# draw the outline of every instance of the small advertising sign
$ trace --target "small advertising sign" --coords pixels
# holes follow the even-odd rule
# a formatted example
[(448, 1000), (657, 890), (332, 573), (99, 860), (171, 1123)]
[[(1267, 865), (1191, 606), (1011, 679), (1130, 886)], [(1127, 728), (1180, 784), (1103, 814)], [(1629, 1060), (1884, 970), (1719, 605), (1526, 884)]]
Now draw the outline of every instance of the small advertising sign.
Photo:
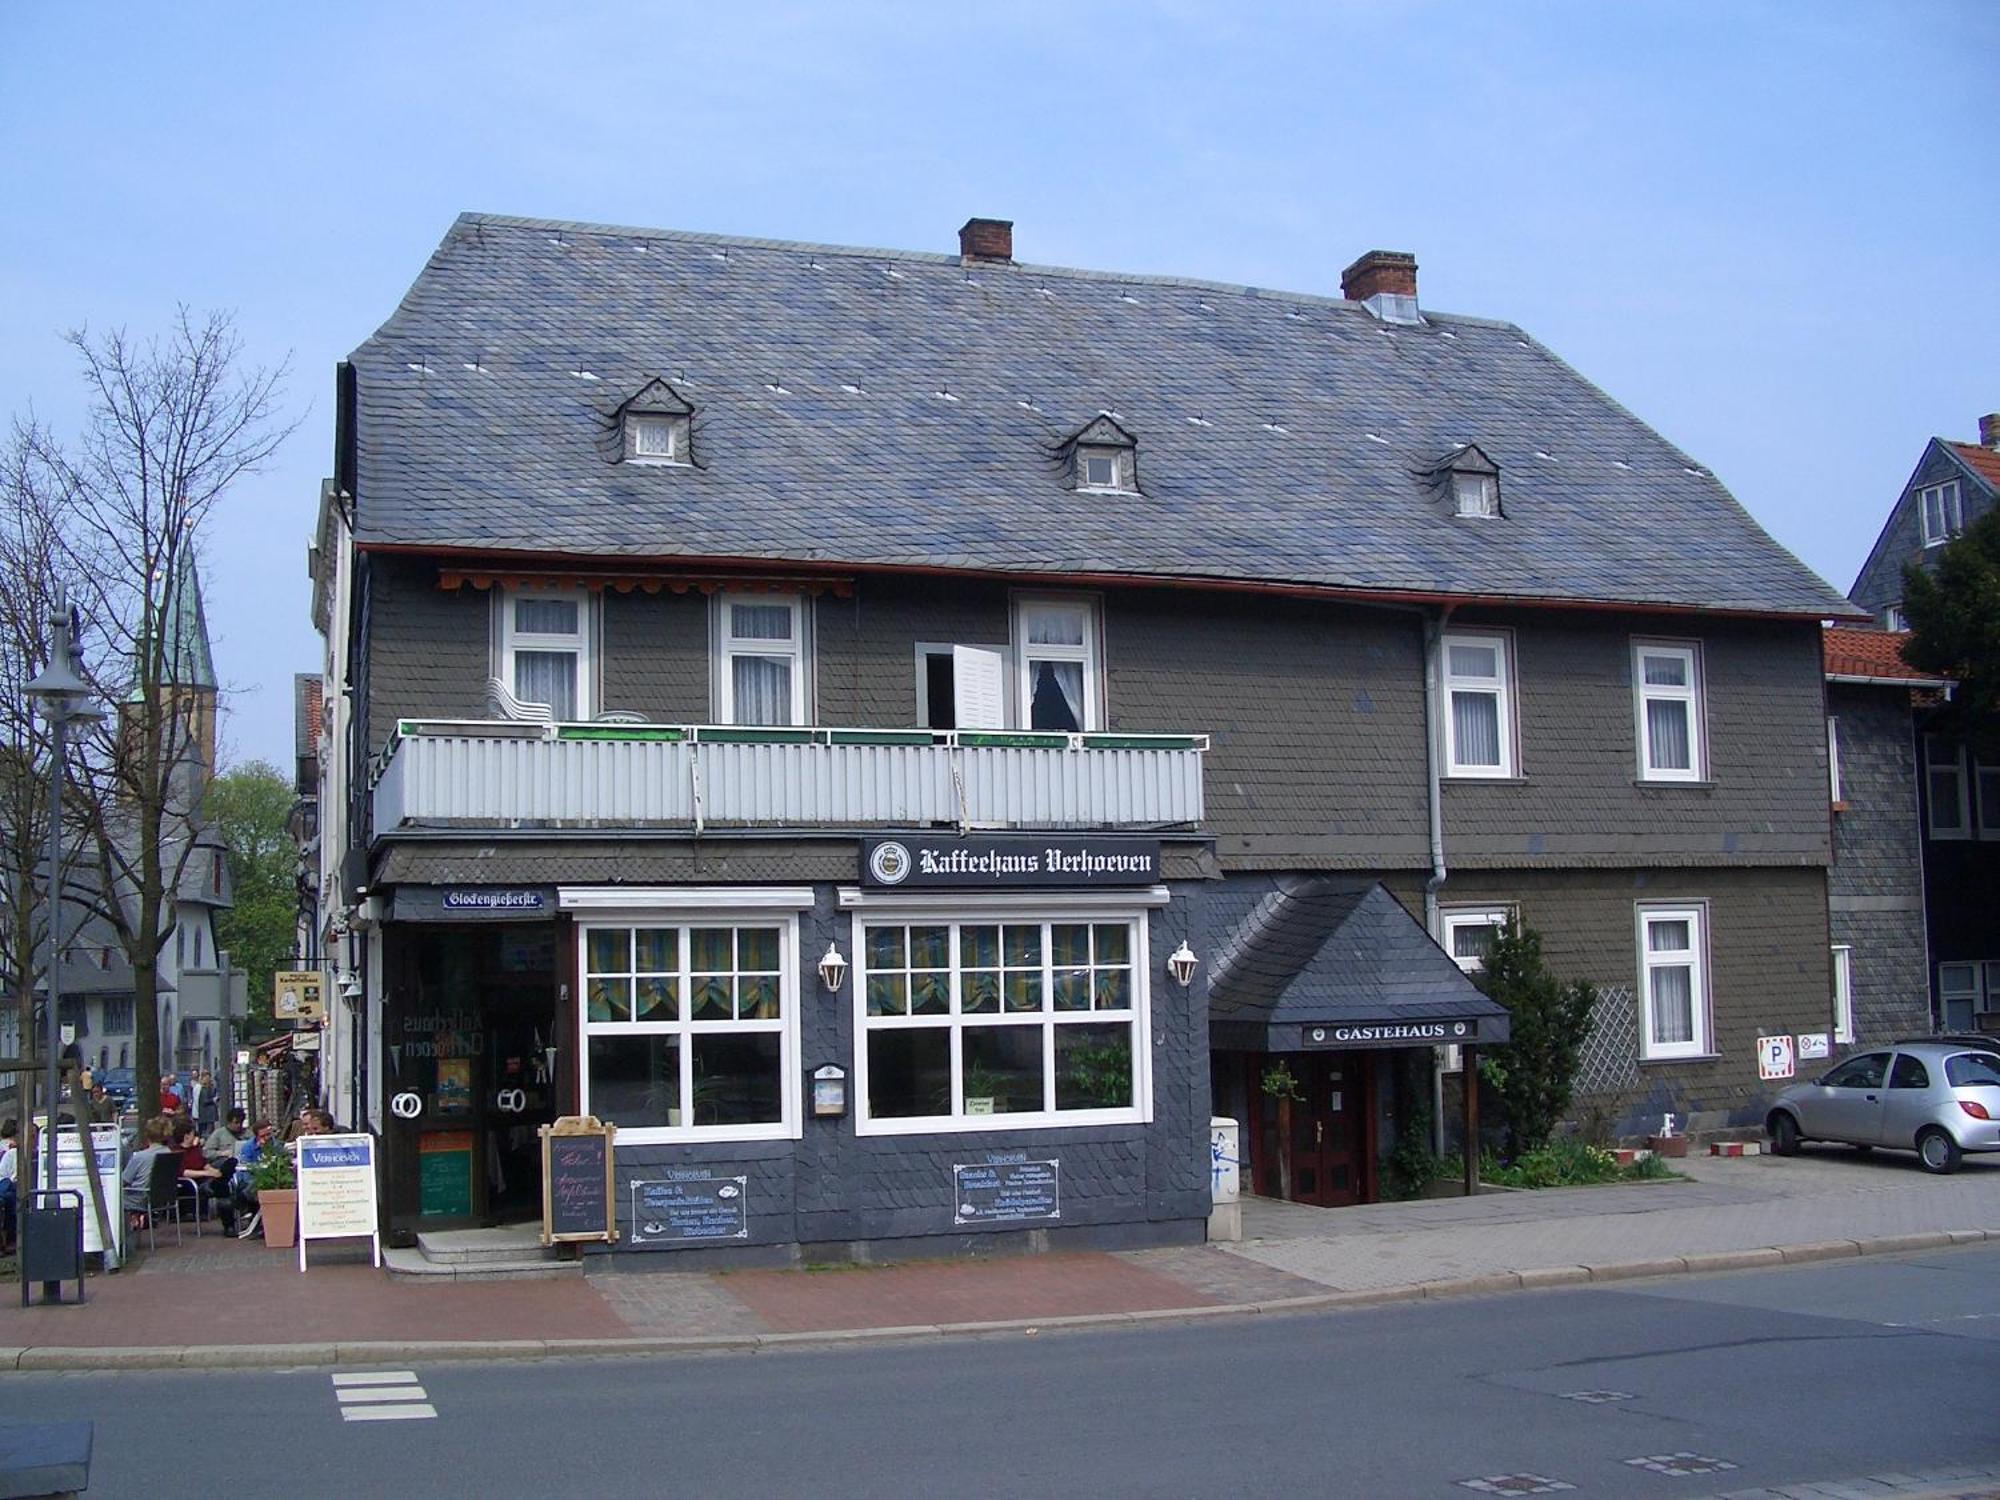
[(1798, 1035), (1798, 1057), (1800, 1061), (1825, 1060), (1830, 1056), (1830, 1041), (1828, 1033), (1807, 1033)]
[(591, 1116), (566, 1116), (538, 1129), (543, 1149), (543, 1244), (590, 1240), (614, 1242), (618, 1239), (613, 1199), (615, 1126)]
[(323, 978), (321, 971), (278, 971), (273, 976), (273, 1014), (279, 1021), (314, 1022), (325, 1017)]
[(1023, 1223), (1060, 1220), (1060, 1161), (996, 1158), (982, 1164), (961, 1164), (953, 1166), (954, 1223)]
[[(114, 1122), (91, 1125), (90, 1133), (97, 1160), (99, 1184), (112, 1237), (106, 1263), (114, 1266), (123, 1262), (125, 1219), (121, 1199), (121, 1142), (119, 1126)], [(85, 1207), (83, 1215), (84, 1250), (86, 1254), (106, 1253), (107, 1249), (94, 1208), (81, 1139), (77, 1127), (65, 1126), (58, 1132), (55, 1188), (78, 1193)]]
[(1788, 1035), (1758, 1037), (1757, 1046), (1760, 1080), (1773, 1081), (1789, 1079), (1795, 1075), (1794, 1038)]
[(665, 1179), (632, 1182), (633, 1237), (635, 1242), (747, 1239), (747, 1176), (713, 1176), (705, 1169), (668, 1169)]
[(297, 1141), (297, 1236), (300, 1272), (306, 1270), (306, 1246), (309, 1239), (364, 1237), (371, 1239), (375, 1265), (381, 1265), (373, 1137), (366, 1134), (300, 1136)]

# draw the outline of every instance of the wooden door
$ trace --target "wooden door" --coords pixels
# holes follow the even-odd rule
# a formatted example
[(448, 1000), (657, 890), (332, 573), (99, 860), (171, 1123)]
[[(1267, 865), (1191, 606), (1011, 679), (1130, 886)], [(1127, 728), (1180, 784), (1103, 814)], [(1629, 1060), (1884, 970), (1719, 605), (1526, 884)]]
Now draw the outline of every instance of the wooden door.
[(1365, 1200), (1364, 1067), (1354, 1054), (1310, 1053), (1297, 1056), (1294, 1069), (1303, 1098), (1292, 1107), (1292, 1196), (1295, 1201), (1322, 1206), (1344, 1206)]

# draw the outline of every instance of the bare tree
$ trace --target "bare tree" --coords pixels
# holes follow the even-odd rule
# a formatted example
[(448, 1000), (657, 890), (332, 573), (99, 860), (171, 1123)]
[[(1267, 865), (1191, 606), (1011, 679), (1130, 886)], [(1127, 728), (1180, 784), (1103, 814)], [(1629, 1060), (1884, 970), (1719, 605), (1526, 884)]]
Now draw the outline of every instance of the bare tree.
[(233, 485), (262, 466), (296, 426), (279, 413), (285, 368), (241, 368), (241, 342), (226, 314), (195, 320), (183, 308), (167, 335), (138, 344), (121, 332), (69, 334), (89, 401), (81, 432), (67, 443), (36, 420), (15, 423), (9, 506), (32, 518), (54, 573), (67, 582), (84, 618), (86, 672), (110, 713), (71, 762), (87, 837), (94, 910), (109, 924), (132, 969), (135, 993), (135, 1070), (141, 1114), (156, 1112), (161, 1063), (171, 1058), (159, 1033), (158, 963), (173, 934), (174, 902), (190, 857), (215, 735), (213, 692), (189, 691), (190, 675), (207, 665), (190, 659), (196, 568), (208, 528)]

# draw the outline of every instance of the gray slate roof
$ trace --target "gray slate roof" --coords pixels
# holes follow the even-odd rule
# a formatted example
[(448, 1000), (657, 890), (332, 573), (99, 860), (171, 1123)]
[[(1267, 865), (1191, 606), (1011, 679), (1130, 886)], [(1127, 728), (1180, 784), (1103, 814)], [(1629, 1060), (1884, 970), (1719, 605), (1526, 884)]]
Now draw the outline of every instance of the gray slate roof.
[[(1381, 324), (1357, 302), (1195, 281), (1004, 264), (961, 265), (960, 258), (469, 215), (456, 222), (391, 319), (358, 350), (358, 541), (486, 551), (760, 560), (1301, 583), (1357, 590), (1618, 601), (1806, 614), (1852, 613), (1843, 598), (1765, 534), (1711, 475), (1514, 326), (1430, 312), (1418, 328)], [(613, 413), (656, 377), (694, 404), (694, 468), (618, 463)], [(1141, 496), (1078, 495), (1069, 485), (1061, 445), (1103, 412), (1135, 436)], [(1431, 472), (1457, 443), (1475, 443), (1500, 466), (1504, 519), (1456, 519)]]
[(1296, 1046), (1299, 1027), (1382, 1022), (1480, 1021), (1488, 1039), (1505, 1037), (1506, 1009), (1482, 993), (1381, 884), (1359, 886), (1324, 877), (1284, 877), (1239, 924), (1216, 955), (1209, 991), (1211, 1036), (1217, 1046), (1280, 1050)]

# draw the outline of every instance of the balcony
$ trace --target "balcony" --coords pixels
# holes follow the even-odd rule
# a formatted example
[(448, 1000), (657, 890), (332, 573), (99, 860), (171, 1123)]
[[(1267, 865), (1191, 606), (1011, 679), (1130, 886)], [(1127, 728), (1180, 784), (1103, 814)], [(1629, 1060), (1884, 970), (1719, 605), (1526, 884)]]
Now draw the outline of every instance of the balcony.
[(694, 833), (741, 828), (825, 829), (914, 828), (947, 825), (968, 829), (1194, 829), (1202, 823), (1204, 735), (828, 729), (403, 720), (383, 754), (373, 792), (374, 836), (476, 829), (575, 830), (653, 828)]

